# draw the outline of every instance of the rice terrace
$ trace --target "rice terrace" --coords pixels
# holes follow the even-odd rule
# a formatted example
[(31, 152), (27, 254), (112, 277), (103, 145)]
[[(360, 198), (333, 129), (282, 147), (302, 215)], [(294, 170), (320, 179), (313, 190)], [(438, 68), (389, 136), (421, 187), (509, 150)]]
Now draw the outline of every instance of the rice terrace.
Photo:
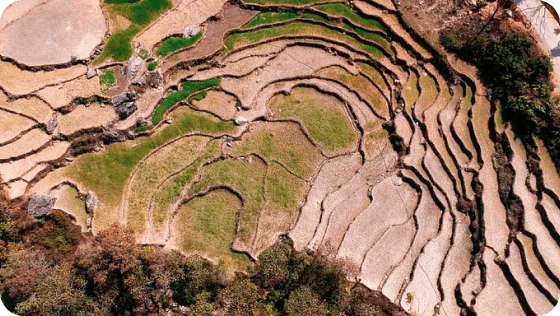
[(6, 9), (0, 21), (0, 286), (4, 305), (21, 315), (544, 315), (557, 306), (560, 290), (560, 71), (526, 8), (533, 2), (553, 24), (555, 11), (540, 1), (393, 0), (19, 0)]

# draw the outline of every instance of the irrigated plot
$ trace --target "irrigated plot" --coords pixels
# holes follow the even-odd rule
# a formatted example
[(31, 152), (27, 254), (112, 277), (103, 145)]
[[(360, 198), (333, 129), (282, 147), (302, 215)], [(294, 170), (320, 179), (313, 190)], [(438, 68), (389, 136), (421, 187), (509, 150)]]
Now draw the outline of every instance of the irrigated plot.
[(243, 135), (241, 141), (233, 143), (231, 152), (239, 155), (256, 154), (271, 162), (275, 161), (281, 164), (291, 172), (300, 177), (310, 178), (314, 174), (317, 167), (322, 159), (321, 153), (308, 139), (297, 124), (292, 122), (265, 122), (253, 124), (251, 132)]
[(181, 250), (190, 253), (197, 253), (217, 263), (221, 263), (230, 269), (240, 270), (244, 270), (251, 266), (251, 262), (246, 255), (239, 253), (234, 253), (231, 249), (233, 240), (236, 233), (236, 217), (242, 206), (242, 203), (236, 195), (226, 190), (221, 189), (212, 191), (199, 197), (195, 197), (180, 207), (174, 221), (174, 227), (177, 235), (176, 246)]
[(293, 89), (288, 96), (278, 95), (270, 100), (268, 106), (273, 113), (272, 118), (281, 119), (294, 119), (300, 121), (304, 126), (312, 140), (318, 144), (324, 152), (331, 154), (335, 153), (350, 147), (358, 141), (358, 133), (350, 122), (347, 111), (338, 99), (332, 96), (323, 94), (314, 89), (301, 87)]
[(237, 225), (236, 236), (233, 246), (233, 250), (252, 252), (254, 240), (258, 223), (259, 215), (264, 205), (264, 191), (265, 179), (268, 166), (262, 160), (255, 156), (249, 155), (244, 158), (219, 160), (204, 167), (201, 172), (200, 179), (188, 192), (188, 196), (192, 196), (206, 192), (215, 188), (225, 187), (239, 194), (243, 202), (243, 207), (240, 212)]

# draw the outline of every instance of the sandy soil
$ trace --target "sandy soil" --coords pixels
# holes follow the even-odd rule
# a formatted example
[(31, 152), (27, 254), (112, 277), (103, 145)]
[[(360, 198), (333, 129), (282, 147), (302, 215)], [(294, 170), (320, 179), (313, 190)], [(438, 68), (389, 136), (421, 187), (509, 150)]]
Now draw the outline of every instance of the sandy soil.
[(35, 97), (28, 98), (21, 98), (11, 102), (6, 102), (6, 97), (0, 90), (0, 108), (4, 109), (10, 112), (15, 113), (35, 121), (39, 123), (46, 123), (52, 116), (53, 112), (51, 108), (45, 103), (39, 99)]
[[(210, 55), (214, 53), (223, 47), (223, 43), (219, 39), (223, 39), (227, 31), (240, 27), (251, 19), (257, 13), (254, 11), (244, 10), (237, 6), (226, 4), (221, 12), (220, 20), (215, 21), (211, 21), (207, 23), (203, 37), (197, 45), (190, 49), (185, 50), (169, 55), (161, 64), (162, 71), (165, 72), (179, 62), (196, 59)], [(210, 15), (205, 15), (206, 12), (202, 12), (197, 16), (191, 19), (193, 22)], [(212, 8), (208, 0), (204, 0), (204, 11), (208, 10)], [(216, 4), (221, 3), (223, 6), (223, 0), (213, 0)], [(202, 21), (190, 24), (200, 24)], [(191, 15), (196, 12), (190, 12)], [(199, 0), (194, 3), (201, 1)]]
[(39, 152), (23, 159), (13, 162), (0, 164), (0, 174), (3, 181), (9, 181), (13, 179), (17, 178), (21, 176), (27, 171), (33, 168), (37, 163), (51, 161), (56, 159), (62, 156), (66, 152), (70, 145), (68, 142), (55, 142), (51, 144), (51, 145)]
[(498, 265), (494, 263), (494, 254), (488, 250), (484, 254), (484, 261), (486, 264), (487, 281), (486, 286), (476, 300), (475, 311), (481, 315), (496, 315), (500, 314), (505, 315), (523, 315), (525, 314), (522, 309), (514, 291), (509, 285)]
[(195, 100), (192, 102), (194, 107), (201, 110), (210, 112), (216, 115), (223, 120), (231, 120), (235, 115), (237, 111), (236, 108), (236, 99), (232, 96), (221, 91), (215, 90), (209, 90), (205, 98), (199, 101)]
[(93, 104), (88, 107), (81, 105), (77, 107), (74, 111), (65, 115), (59, 115), (57, 119), (60, 127), (61, 134), (65, 135), (69, 135), (83, 129), (91, 128), (106, 125), (117, 120), (118, 116), (112, 106), (101, 106), (98, 104)]
[(40, 129), (34, 129), (29, 132), (23, 135), (21, 138), (14, 142), (1, 147), (0, 154), (0, 160), (6, 160), (12, 158), (18, 158), (29, 152), (36, 151), (52, 139), (52, 138)]
[(105, 20), (98, 1), (94, 0), (50, 0), (44, 4), (33, 8), (0, 30), (0, 55), (13, 59), (22, 64), (29, 66), (37, 66), (63, 64), (69, 63), (74, 59), (81, 60), (88, 59), (93, 52), (94, 48), (101, 43), (107, 31)]
[(0, 144), (4, 143), (13, 139), (24, 131), (32, 127), (36, 123), (31, 120), (22, 116), (1, 110), (0, 111)]
[(361, 160), (359, 154), (353, 154), (351, 155), (345, 155), (330, 159), (323, 164), (311, 186), (305, 205), (302, 207), (298, 221), (294, 228), (290, 231), (289, 236), (294, 242), (294, 247), (298, 250), (304, 249), (313, 237), (316, 228), (320, 221), (322, 210), (321, 204), (325, 197), (332, 192), (339, 186), (348, 181), (361, 165)]
[(58, 69), (51, 71), (42, 71), (34, 72), (21, 70), (9, 62), (0, 61), (0, 84), (8, 93), (15, 95), (23, 95), (31, 93), (40, 89), (48, 85), (53, 85), (74, 79), (86, 73), (87, 67), (83, 65), (77, 65), (66, 68)]
[(101, 88), (99, 82), (99, 77), (94, 77), (88, 80), (85, 75), (72, 81), (54, 86), (47, 87), (37, 92), (37, 95), (56, 109), (67, 105), (77, 98), (86, 98), (95, 95), (102, 95)]

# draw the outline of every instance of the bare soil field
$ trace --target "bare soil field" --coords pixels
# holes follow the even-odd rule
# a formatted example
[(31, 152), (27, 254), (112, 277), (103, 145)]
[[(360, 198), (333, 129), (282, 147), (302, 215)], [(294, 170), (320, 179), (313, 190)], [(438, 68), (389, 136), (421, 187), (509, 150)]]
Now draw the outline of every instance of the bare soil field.
[[(201, 256), (219, 265), (228, 276), (249, 271), (262, 253), (282, 237), (289, 238), (297, 251), (321, 252), (348, 264), (354, 271), (350, 279), (380, 293), (411, 315), (540, 315), (554, 308), (560, 290), (560, 175), (544, 144), (536, 138), (534, 146), (518, 139), (474, 67), (443, 51), (436, 36), (439, 28), (419, 19), (434, 16), (434, 24), (450, 13), (450, 4), (433, 1), (351, 1), (275, 0), (229, 1), (175, 0), (159, 16), (142, 24), (116, 9), (133, 6), (127, 3), (111, 4), (90, 0), (65, 4), (57, 0), (22, 0), (8, 9), (0, 22), (0, 186), (16, 204), (25, 207), (33, 194), (47, 194), (57, 198), (54, 208), (72, 215), (76, 223), (95, 236), (116, 221), (131, 227), (139, 243)], [(108, 29), (111, 35), (142, 25), (123, 45), (131, 45), (132, 58), (94, 64), (90, 59), (112, 44), (106, 38)], [(478, 8), (465, 3), (454, 16), (473, 16), (473, 23), (492, 12), (496, 4)], [(157, 53), (170, 37), (189, 46), (173, 47), (168, 54)], [(90, 192), (98, 198), (97, 205), (86, 213), (85, 201)], [(51, 19), (56, 12), (65, 18)]]

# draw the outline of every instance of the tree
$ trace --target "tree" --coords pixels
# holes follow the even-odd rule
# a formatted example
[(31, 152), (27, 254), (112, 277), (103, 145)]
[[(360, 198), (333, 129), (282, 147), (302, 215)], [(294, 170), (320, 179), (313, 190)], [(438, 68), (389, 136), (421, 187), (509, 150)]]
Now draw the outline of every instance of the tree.
[(258, 287), (253, 283), (246, 279), (236, 279), (220, 293), (221, 298), (220, 300), (225, 308), (225, 315), (230, 316), (243, 316), (260, 315), (263, 309), (263, 305), (261, 301), (262, 296)]
[(318, 294), (314, 292), (307, 286), (304, 286), (299, 289), (291, 293), (285, 305), (284, 310), (287, 316), (325, 316), (329, 314), (329, 310), (327, 304), (323, 301), (321, 301)]

